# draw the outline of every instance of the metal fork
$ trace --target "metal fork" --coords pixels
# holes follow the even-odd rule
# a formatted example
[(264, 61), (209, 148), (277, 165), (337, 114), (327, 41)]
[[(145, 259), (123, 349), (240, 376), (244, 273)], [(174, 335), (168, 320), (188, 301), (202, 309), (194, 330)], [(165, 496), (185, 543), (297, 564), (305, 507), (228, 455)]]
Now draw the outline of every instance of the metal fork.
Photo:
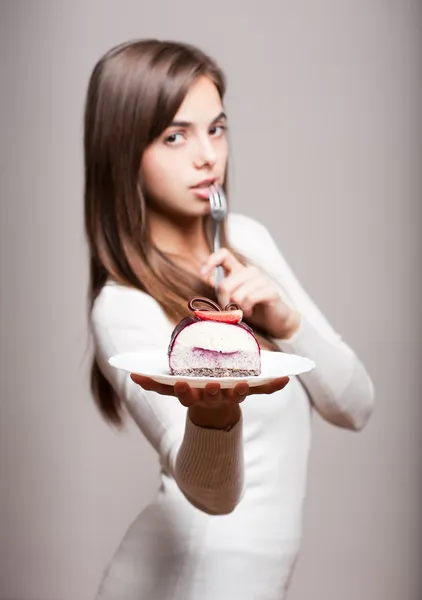
[[(219, 184), (218, 187), (213, 184), (210, 188), (210, 193), (209, 198), (211, 215), (213, 219), (213, 240), (214, 252), (217, 252), (221, 248), (220, 239), (220, 222), (223, 221), (227, 214), (227, 200), (223, 189)], [(215, 289), (216, 295), (218, 292), (218, 288), (224, 276), (224, 270), (222, 266), (218, 266), (216, 269)]]

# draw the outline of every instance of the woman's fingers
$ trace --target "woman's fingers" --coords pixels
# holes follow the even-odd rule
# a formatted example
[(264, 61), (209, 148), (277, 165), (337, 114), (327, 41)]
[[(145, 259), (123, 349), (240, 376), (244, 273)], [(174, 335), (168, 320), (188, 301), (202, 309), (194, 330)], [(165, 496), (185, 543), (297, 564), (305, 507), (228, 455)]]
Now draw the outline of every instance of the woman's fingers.
[(153, 391), (159, 394), (164, 395), (177, 397), (181, 404), (187, 407), (198, 405), (206, 406), (212, 408), (224, 404), (242, 403), (247, 396), (259, 394), (271, 394), (284, 388), (290, 381), (289, 377), (282, 377), (262, 385), (254, 387), (250, 387), (247, 383), (241, 382), (231, 389), (226, 389), (222, 390), (220, 384), (216, 382), (211, 382), (206, 384), (205, 388), (201, 389), (191, 388), (187, 382), (176, 382), (174, 386), (157, 383), (149, 378), (131, 373), (130, 377), (134, 382), (147, 391)]
[(174, 386), (158, 383), (149, 378), (132, 373), (130, 376), (134, 382), (147, 391), (153, 391), (162, 395), (176, 396), (182, 404), (187, 407), (197, 404), (214, 407), (223, 402), (223, 398), (220, 383), (208, 382), (204, 389), (197, 389), (193, 388), (186, 382), (176, 382)]
[(277, 293), (274, 287), (266, 277), (255, 266), (244, 266), (235, 258), (231, 252), (224, 248), (210, 256), (202, 271), (203, 276), (209, 285), (214, 286), (215, 281), (215, 266), (223, 266), (226, 272), (226, 275), (220, 284), (218, 292), (219, 302), (223, 306), (231, 302), (238, 304), (247, 318), (252, 315), (255, 305), (268, 302), (277, 298)]
[(265, 299), (268, 294), (268, 288), (262, 280), (258, 277), (243, 282), (230, 296), (232, 302), (237, 303), (242, 309), (244, 316), (247, 317), (251, 316), (255, 304)]
[(219, 299), (222, 306), (226, 306), (229, 302), (236, 302), (234, 295), (238, 292), (236, 291), (248, 283), (252, 284), (253, 289), (253, 282), (257, 282), (259, 284), (260, 273), (253, 268), (244, 268), (234, 272), (233, 272), (222, 280), (219, 286), (218, 293)]
[(130, 376), (132, 381), (144, 389), (148, 391), (153, 391), (158, 393), (162, 395), (166, 395), (175, 396), (175, 392), (173, 386), (158, 383), (147, 377), (139, 375), (132, 373)]
[(234, 403), (238, 403), (243, 402), (248, 395), (249, 395), (250, 391), (249, 385), (246, 383), (240, 383), (235, 386), (235, 388), (227, 391), (226, 393), (226, 397), (230, 402)]
[(198, 402), (198, 397), (197, 390), (193, 389), (185, 382), (176, 382), (174, 386), (174, 395), (176, 396), (183, 406), (188, 407), (193, 405)]
[(223, 398), (220, 384), (211, 382), (206, 385), (204, 389), (194, 389), (184, 382), (177, 382), (174, 386), (175, 395), (184, 406), (188, 407), (196, 405), (206, 406), (211, 408), (222, 404)]
[(202, 403), (209, 407), (215, 407), (222, 403), (223, 397), (221, 388), (220, 384), (216, 383), (207, 383), (203, 390), (202, 397)]
[(261, 282), (260, 286), (258, 280), (255, 285), (257, 287), (252, 287), (249, 282), (237, 290), (233, 296), (233, 301), (239, 304), (242, 308), (243, 312), (246, 317), (250, 317), (257, 305), (266, 305), (279, 299), (279, 295), (275, 289), (269, 286), (267, 282)]
[(223, 293), (231, 295), (242, 285), (249, 281), (255, 280), (260, 275), (258, 271), (252, 268), (245, 268), (243, 269), (231, 274), (224, 278), (220, 285), (219, 290)]
[(258, 386), (250, 388), (249, 395), (264, 394), (271, 394), (286, 387), (290, 380), (290, 378), (286, 376), (286, 377), (277, 378), (265, 384)]
[(243, 266), (234, 256), (230, 251), (225, 248), (221, 248), (220, 250), (210, 255), (207, 261), (203, 266), (201, 270), (201, 273), (205, 279), (212, 275), (213, 270), (218, 266), (222, 266), (225, 270), (229, 274), (236, 269)]

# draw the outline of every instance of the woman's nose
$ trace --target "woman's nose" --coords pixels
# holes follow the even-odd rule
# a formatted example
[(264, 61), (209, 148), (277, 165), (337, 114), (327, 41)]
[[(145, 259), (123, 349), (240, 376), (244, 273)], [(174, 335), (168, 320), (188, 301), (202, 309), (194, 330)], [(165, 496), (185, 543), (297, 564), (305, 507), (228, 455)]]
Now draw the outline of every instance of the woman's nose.
[(217, 158), (216, 152), (210, 140), (208, 138), (203, 140), (199, 140), (195, 151), (194, 164), (195, 168), (201, 168), (206, 165), (210, 166), (214, 166), (216, 162)]

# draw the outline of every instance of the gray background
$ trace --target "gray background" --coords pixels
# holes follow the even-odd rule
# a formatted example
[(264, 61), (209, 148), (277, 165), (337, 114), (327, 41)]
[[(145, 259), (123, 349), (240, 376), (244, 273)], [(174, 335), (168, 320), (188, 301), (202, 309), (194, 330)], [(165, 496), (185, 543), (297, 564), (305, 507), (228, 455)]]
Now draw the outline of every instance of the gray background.
[(1, 536), (0, 599), (92, 600), (102, 570), (130, 522), (151, 497), (157, 485), (157, 462), (142, 436), (130, 424), (122, 435), (108, 428), (97, 415), (88, 392), (86, 309), (87, 264), (82, 225), (82, 111), (88, 76), (97, 58), (111, 46), (132, 37), (158, 36), (195, 42), (220, 60), (229, 78), (228, 106), (233, 144), (232, 194), (234, 210), (256, 217), (268, 226), (307, 290), (366, 364), (376, 384), (377, 408), (367, 428), (360, 434), (341, 431), (315, 418), (303, 547), (289, 600), (416, 600), (419, 596), (421, 475), (420, 462), (420, 303), (418, 230), (421, 220), (421, 2), (407, 0), (235, 1), (204, 3), (193, 0), (137, 2), (5, 1), (0, 3), (1, 99), (1, 227), (0, 246), (1, 288), (1, 455)]

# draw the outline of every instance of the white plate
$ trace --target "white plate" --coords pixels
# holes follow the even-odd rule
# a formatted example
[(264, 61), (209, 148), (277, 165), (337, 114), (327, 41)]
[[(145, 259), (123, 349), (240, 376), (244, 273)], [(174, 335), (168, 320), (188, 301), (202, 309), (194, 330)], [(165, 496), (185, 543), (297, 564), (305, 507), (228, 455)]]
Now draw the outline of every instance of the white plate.
[(141, 351), (112, 356), (108, 361), (111, 366), (124, 371), (148, 377), (156, 382), (168, 385), (172, 385), (181, 381), (188, 382), (193, 388), (203, 388), (209, 382), (219, 382), (222, 389), (231, 388), (237, 383), (246, 382), (252, 387), (260, 385), (279, 377), (297, 375), (311, 370), (315, 367), (315, 363), (309, 359), (297, 355), (278, 352), (261, 351), (261, 374), (257, 376), (235, 377), (208, 377), (174, 376), (170, 374), (168, 363), (167, 352), (155, 349)]

